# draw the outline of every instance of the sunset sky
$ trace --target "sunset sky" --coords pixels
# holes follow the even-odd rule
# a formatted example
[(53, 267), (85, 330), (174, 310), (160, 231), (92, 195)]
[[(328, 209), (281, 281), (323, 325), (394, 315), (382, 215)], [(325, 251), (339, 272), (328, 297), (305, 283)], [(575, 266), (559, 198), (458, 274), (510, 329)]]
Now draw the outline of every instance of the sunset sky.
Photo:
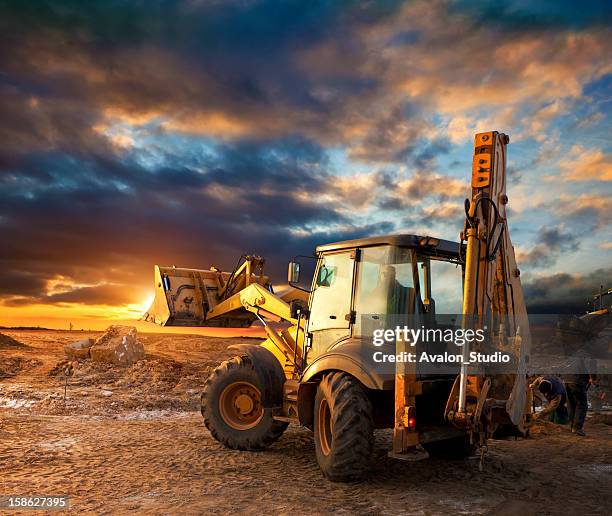
[(349, 238), (401, 232), (429, 234), (456, 240), (461, 228), (475, 132), (495, 129), (509, 134), (509, 221), (528, 302), (534, 311), (576, 311), (601, 283), (612, 288), (612, 180), (611, 133), (612, 43), (610, 2), (578, 2), (510, 0), (504, 2), (243, 1), (196, 1), (2, 2), (0, 6), (0, 325), (103, 327), (109, 319), (139, 317), (152, 293), (153, 264), (230, 269), (243, 251), (265, 255), (274, 281), (281, 283), (291, 256), (310, 253), (317, 244)]

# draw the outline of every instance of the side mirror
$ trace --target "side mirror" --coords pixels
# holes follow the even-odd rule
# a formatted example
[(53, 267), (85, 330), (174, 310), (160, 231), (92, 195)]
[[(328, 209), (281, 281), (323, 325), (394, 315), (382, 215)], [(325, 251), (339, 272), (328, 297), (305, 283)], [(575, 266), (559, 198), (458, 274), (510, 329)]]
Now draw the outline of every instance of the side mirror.
[(290, 284), (299, 282), (300, 274), (300, 266), (299, 262), (295, 262), (291, 261), (293, 262), (289, 262), (288, 269), (288, 283)]

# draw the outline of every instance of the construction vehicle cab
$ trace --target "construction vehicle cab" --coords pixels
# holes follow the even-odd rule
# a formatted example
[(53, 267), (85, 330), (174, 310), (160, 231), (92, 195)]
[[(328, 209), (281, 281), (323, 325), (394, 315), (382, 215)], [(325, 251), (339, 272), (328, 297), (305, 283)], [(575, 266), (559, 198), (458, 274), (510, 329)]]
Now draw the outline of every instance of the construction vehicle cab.
[[(381, 371), (374, 363), (363, 360), (364, 350), (371, 346), (373, 327), (384, 327), (388, 319), (401, 316), (442, 313), (456, 314), (461, 312), (461, 293), (462, 271), (458, 243), (413, 235), (392, 235), (326, 244), (317, 248), (317, 264), (310, 294), (307, 320), (304, 324), (305, 332), (304, 362), (301, 382), (307, 382), (319, 378), (328, 371), (340, 370), (352, 375), (367, 389), (393, 391), (396, 371)], [(299, 279), (294, 275), (288, 279), (293, 283)], [(289, 268), (293, 272), (298, 268), (292, 263)]]
[[(508, 136), (493, 131), (476, 135), (470, 199), (466, 200), (466, 219), (459, 243), (425, 236), (391, 235), (320, 245), (315, 252), (316, 265), (310, 288), (299, 287), (301, 262), (289, 263), (288, 283), (296, 287), (281, 295), (274, 294), (259, 257), (246, 256), (232, 273), (186, 269), (156, 268), (157, 298), (146, 317), (164, 324), (182, 324), (192, 313), (203, 326), (259, 320), (268, 338), (263, 343), (232, 346), (238, 356), (218, 366), (206, 381), (202, 395), (202, 413), (205, 424), (215, 438), (232, 449), (255, 450), (265, 448), (281, 436), (289, 423), (301, 424), (313, 430), (318, 464), (329, 479), (343, 481), (362, 478), (370, 468), (374, 428), (393, 428), (393, 445), (390, 456), (406, 460), (425, 459), (432, 450), (446, 449), (456, 455), (469, 453), (475, 443), (484, 444), (499, 425), (507, 424), (524, 433), (531, 409), (525, 371), (529, 333), (519, 276), (505, 219), (505, 155)], [(432, 323), (434, 331), (487, 331), (492, 347), (511, 351), (513, 369), (497, 376), (470, 363), (470, 351), (479, 347), (463, 342), (458, 363), (444, 368), (419, 368), (415, 361), (396, 358), (410, 355), (411, 343), (405, 339), (390, 339), (394, 359), (382, 365), (376, 360), (375, 332), (386, 332), (399, 319)], [(188, 291), (189, 301), (176, 306)], [(454, 339), (441, 345), (454, 347)]]

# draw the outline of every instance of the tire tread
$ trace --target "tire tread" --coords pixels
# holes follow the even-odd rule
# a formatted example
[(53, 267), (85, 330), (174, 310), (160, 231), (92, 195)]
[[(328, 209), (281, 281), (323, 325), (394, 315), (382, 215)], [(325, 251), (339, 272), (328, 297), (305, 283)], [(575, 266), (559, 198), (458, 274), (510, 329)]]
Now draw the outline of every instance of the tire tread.
[(233, 371), (237, 372), (241, 370), (251, 376), (255, 370), (249, 358), (245, 356), (237, 356), (223, 362), (211, 373), (205, 382), (201, 397), (201, 412), (206, 427), (214, 438), (229, 448), (246, 451), (256, 451), (265, 449), (280, 438), (288, 426), (287, 422), (275, 421), (265, 414), (261, 422), (269, 427), (264, 433), (247, 431), (249, 435), (235, 430), (230, 432), (225, 424), (220, 424), (221, 416), (213, 407), (211, 399), (219, 393), (215, 393), (219, 384)]

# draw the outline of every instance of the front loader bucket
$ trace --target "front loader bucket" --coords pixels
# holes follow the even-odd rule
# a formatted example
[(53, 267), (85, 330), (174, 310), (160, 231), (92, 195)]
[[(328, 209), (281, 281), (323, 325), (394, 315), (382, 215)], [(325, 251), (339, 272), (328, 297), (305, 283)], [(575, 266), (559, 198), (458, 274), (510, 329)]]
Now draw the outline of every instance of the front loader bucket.
[[(221, 301), (217, 296), (232, 274), (215, 270), (206, 270), (156, 266), (154, 271), (155, 293), (153, 304), (141, 319), (163, 326), (185, 326), (234, 327), (238, 328), (250, 326), (255, 319), (255, 315), (245, 310), (236, 310), (227, 315), (207, 320), (207, 313)], [(269, 284), (266, 276), (254, 277), (258, 283)]]

